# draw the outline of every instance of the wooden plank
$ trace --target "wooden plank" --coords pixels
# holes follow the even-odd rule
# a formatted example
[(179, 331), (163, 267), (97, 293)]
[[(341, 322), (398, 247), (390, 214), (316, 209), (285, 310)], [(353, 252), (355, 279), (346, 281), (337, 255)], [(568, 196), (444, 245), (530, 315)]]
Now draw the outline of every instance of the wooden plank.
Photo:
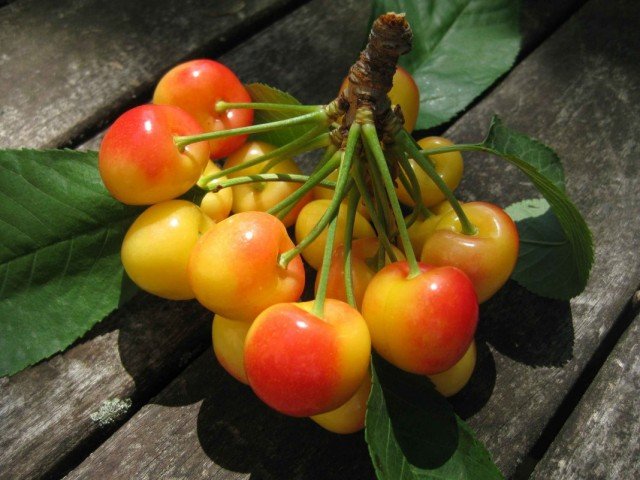
[[(72, 466), (111, 433), (197, 355), (210, 345), (210, 315), (192, 302), (171, 302), (143, 295), (118, 312), (105, 325), (99, 324), (82, 342), (65, 353), (11, 377), (0, 379), (0, 479), (33, 478), (49, 477)], [(340, 82), (339, 72), (345, 72), (353, 61), (367, 29), (368, 9), (363, 9), (357, 0), (351, 0), (342, 7), (351, 18), (351, 29), (345, 29), (332, 21), (332, 12), (327, 3), (316, 3), (306, 23), (313, 23), (312, 27), (299, 21), (305, 14), (294, 13), (295, 21), (286, 18), (246, 45), (221, 57), (221, 61), (237, 71), (242, 80), (253, 81), (262, 80), (298, 94), (308, 102), (320, 102), (337, 92)], [(91, 414), (99, 412), (103, 402), (111, 399), (134, 400), (130, 410), (107, 426), (91, 419)], [(282, 66), (290, 54), (300, 58), (310, 55), (307, 62), (289, 72), (283, 71)], [(330, 67), (310, 60), (322, 54), (325, 49), (332, 52)], [(304, 27), (308, 36), (296, 41)], [(313, 39), (321, 36), (327, 39), (321, 43)], [(340, 49), (344, 45), (351, 45), (352, 49)]]
[(194, 302), (180, 302), (163, 301), (150, 295), (142, 294), (97, 326), (78, 344), (63, 354), (13, 376), (0, 378), (0, 478), (7, 479), (50, 477), (66, 468), (102, 440), (186, 366), (209, 345), (211, 314)]
[[(594, 231), (597, 247), (597, 261), (587, 291), (571, 303), (542, 300), (513, 285), (482, 309), (479, 369), (471, 386), (455, 402), (483, 438), (506, 475), (512, 474), (607, 331), (640, 281), (640, 269), (634, 256), (640, 246), (639, 198), (634, 193), (640, 175), (637, 164), (638, 146), (634, 142), (640, 122), (631, 112), (640, 99), (637, 83), (639, 65), (631, 60), (640, 39), (625, 19), (637, 17), (639, 7), (634, 2), (593, 0), (509, 75), (502, 84), (447, 133), (457, 141), (482, 139), (492, 112), (500, 112), (508, 124), (525, 131), (554, 146), (565, 160), (569, 190)], [(283, 418), (258, 404), (248, 389), (223, 376), (208, 351), (70, 474), (68, 478), (159, 478), (174, 477), (205, 478), (246, 478), (249, 474), (261, 478), (371, 478), (372, 474), (359, 434), (345, 439), (333, 436), (338, 448), (324, 441), (324, 434), (309, 421)], [(471, 156), (466, 161), (468, 178), (462, 191), (467, 198), (480, 198), (508, 203), (530, 193), (523, 178), (501, 164)], [(326, 18), (309, 14), (306, 8), (297, 12), (310, 37)], [(346, 456), (343, 442), (350, 440), (355, 442)], [(297, 68), (303, 72), (314, 65), (305, 63)], [(291, 41), (285, 36), (279, 36), (279, 42)]]
[[(67, 352), (9, 379), (3, 379), (0, 398), (0, 410), (3, 420), (0, 424), (0, 478), (35, 478), (63, 471), (79, 459), (109, 434), (163, 385), (193, 356), (199, 354), (209, 341), (207, 314), (191, 304), (175, 304), (142, 296), (128, 308), (113, 316), (106, 324), (100, 325), (78, 345)], [(276, 26), (243, 47), (222, 57), (221, 61), (234, 68), (244, 81), (263, 81), (287, 90), (309, 103), (325, 102), (337, 89), (343, 74), (354, 59), (366, 32), (367, 9), (354, 0), (342, 6), (349, 21), (349, 29), (344, 29), (332, 16), (330, 2), (320, 2)], [(133, 405), (123, 418), (112, 418), (113, 424), (103, 426), (90, 418), (92, 413), (99, 412), (103, 401), (115, 399), (133, 399)], [(525, 45), (531, 45), (537, 32), (532, 23), (525, 23)], [(154, 319), (154, 328), (143, 338), (145, 318)], [(291, 59), (301, 59), (296, 68), (283, 69), (283, 65), (290, 64)], [(95, 139), (84, 146), (95, 149), (99, 139)], [(539, 9), (538, 15), (548, 15), (548, 10)], [(534, 11), (526, 18), (537, 19)], [(82, 391), (82, 401), (74, 401)], [(558, 16), (567, 12), (558, 8)], [(299, 31), (305, 31), (306, 35), (300, 38)], [(316, 62), (324, 56), (327, 62)], [(152, 359), (147, 358), (148, 352), (153, 352)], [(321, 43), (316, 38), (329, 38)], [(52, 417), (51, 411), (61, 412)]]
[(640, 478), (640, 375), (640, 314), (624, 334), (578, 405), (535, 470), (532, 478), (542, 480), (553, 478), (560, 478), (568, 480), (590, 479), (597, 480), (628, 478)]
[[(531, 448), (600, 343), (615, 322), (640, 282), (640, 266), (636, 258), (640, 247), (640, 198), (637, 194), (640, 170), (637, 160), (640, 148), (636, 140), (640, 131), (640, 120), (634, 112), (640, 101), (640, 65), (633, 57), (640, 47), (640, 32), (632, 19), (640, 19), (640, 3), (624, 0), (610, 1), (594, 0), (589, 2), (555, 34), (515, 69), (497, 90), (446, 133), (460, 143), (483, 138), (489, 117), (498, 112), (508, 125), (552, 145), (564, 162), (568, 192), (587, 220), (595, 238), (596, 260), (586, 292), (569, 303), (540, 299), (513, 284), (482, 309), (479, 337), (490, 346), (475, 382), (477, 394), (470, 388), (458, 402), (468, 413), (480, 411), (469, 420), (488, 446), (505, 475), (510, 476)], [(478, 155), (468, 155), (462, 194), (467, 197), (499, 202), (505, 206), (520, 199), (537, 195), (524, 178), (499, 160), (492, 161)], [(485, 397), (486, 401), (474, 401), (474, 395)]]
[(301, 0), (217, 0), (193, 0), (187, 3), (164, 0), (155, 2), (119, 0), (107, 2), (96, 0), (64, 0), (51, 3), (44, 0), (18, 0), (0, 10), (0, 126), (0, 147), (57, 147), (74, 141), (81, 135), (97, 131), (142, 94), (146, 95), (162, 73), (181, 60), (208, 51), (219, 51), (233, 45), (238, 39), (252, 34), (268, 19), (300, 4)]

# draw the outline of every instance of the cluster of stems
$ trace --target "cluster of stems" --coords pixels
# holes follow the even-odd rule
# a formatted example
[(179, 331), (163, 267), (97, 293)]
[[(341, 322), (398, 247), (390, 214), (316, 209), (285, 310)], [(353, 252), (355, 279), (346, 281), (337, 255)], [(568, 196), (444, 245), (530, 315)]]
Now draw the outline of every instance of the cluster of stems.
[[(280, 130), (301, 125), (309, 125), (308, 131), (297, 139), (255, 159), (201, 178), (197, 185), (208, 192), (250, 183), (257, 189), (264, 188), (265, 182), (296, 182), (302, 184), (295, 192), (271, 208), (268, 212), (282, 219), (313, 188), (320, 187), (334, 190), (333, 197), (327, 209), (307, 236), (290, 250), (281, 254), (278, 263), (283, 269), (328, 227), (328, 232), (313, 313), (322, 318), (340, 205), (347, 198), (347, 213), (344, 244), (344, 270), (347, 301), (355, 308), (351, 267), (351, 243), (357, 207), (363, 200), (380, 241), (380, 248), (375, 260), (378, 268), (384, 266), (386, 256), (392, 261), (397, 261), (392, 245), (399, 241), (408, 262), (410, 277), (419, 275), (420, 269), (409, 238), (408, 228), (417, 218), (430, 216), (429, 210), (423, 205), (419, 183), (409, 161), (413, 159), (438, 187), (452, 206), (460, 220), (463, 233), (472, 235), (475, 229), (451, 191), (436, 171), (428, 155), (454, 151), (479, 150), (485, 148), (480, 144), (458, 145), (422, 151), (409, 133), (404, 130), (401, 111), (391, 109), (388, 95), (398, 56), (410, 49), (411, 35), (403, 16), (388, 14), (375, 21), (367, 47), (350, 71), (348, 88), (328, 105), (312, 105), (261, 103), (234, 103), (219, 101), (216, 106), (216, 111), (244, 108), (286, 113), (293, 116), (286, 119), (234, 129), (217, 131), (191, 136), (175, 137), (175, 143), (179, 150), (194, 142)], [(324, 154), (310, 175), (267, 173), (278, 162), (293, 156), (324, 148)], [(409, 193), (415, 206), (405, 221), (395, 189), (399, 181)], [(228, 175), (258, 164), (263, 165), (260, 174), (223, 179)], [(326, 180), (337, 169), (336, 182)]]

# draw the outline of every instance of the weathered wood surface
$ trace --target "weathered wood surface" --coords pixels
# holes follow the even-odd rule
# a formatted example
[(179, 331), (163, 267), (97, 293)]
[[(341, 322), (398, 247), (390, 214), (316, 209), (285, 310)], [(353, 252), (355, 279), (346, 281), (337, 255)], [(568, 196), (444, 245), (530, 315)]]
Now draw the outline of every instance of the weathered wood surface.
[[(640, 281), (640, 269), (634, 256), (640, 246), (640, 219), (636, 218), (640, 204), (634, 184), (639, 181), (637, 136), (640, 122), (632, 113), (640, 98), (637, 82), (640, 66), (631, 60), (640, 45), (638, 31), (628, 20), (639, 16), (639, 6), (631, 1), (608, 2), (593, 0), (519, 66), (487, 98), (463, 117), (447, 134), (458, 141), (481, 139), (493, 112), (499, 112), (508, 123), (554, 146), (565, 160), (569, 190), (594, 232), (597, 260), (587, 291), (570, 303), (539, 299), (514, 285), (483, 307), (479, 336), (481, 353), (477, 376), (455, 402), (486, 443), (505, 474), (510, 475), (538, 437), (605, 334), (609, 330)], [(259, 405), (246, 387), (236, 384), (221, 372), (207, 351), (164, 391), (138, 413), (74, 471), (68, 478), (167, 477), (212, 478), (281, 478), (371, 478), (370, 464), (359, 435), (327, 443), (323, 433), (307, 420), (286, 419)], [(530, 193), (523, 178), (501, 164), (470, 156), (466, 163), (468, 180), (462, 190), (466, 198), (482, 198), (506, 204)], [(322, 21), (314, 16), (307, 27), (311, 29)], [(343, 442), (354, 442), (347, 454)]]
[(192, 0), (181, 2), (163, 0), (154, 2), (121, 0), (106, 2), (95, 0), (67, 0), (52, 2), (40, 0), (18, 0), (0, 10), (0, 125), (0, 147), (56, 147), (76, 141), (81, 135), (94, 134), (118, 113), (148, 91), (161, 74), (179, 61), (205, 51), (220, 51), (239, 39), (252, 34), (262, 23), (302, 2), (298, 0)]
[[(85, 455), (186, 366), (209, 345), (211, 314), (194, 302), (182, 303), (159, 300), (148, 295), (139, 295), (136, 299), (94, 328), (83, 341), (66, 352), (9, 378), (0, 378), (0, 478), (8, 479), (49, 477), (68, 468), (82, 459)], [(121, 403), (118, 412), (109, 413), (108, 404), (114, 400)]]
[(533, 478), (541, 480), (560, 478), (566, 480), (580, 480), (584, 479), (603, 480), (629, 479), (640, 478), (640, 316), (637, 316), (622, 338), (551, 446), (548, 452), (535, 469)]
[[(0, 424), (0, 478), (30, 478), (61, 471), (78, 460), (126, 418), (114, 418), (111, 425), (103, 426), (89, 417), (99, 410), (102, 402), (114, 398), (133, 399), (132, 413), (208, 344), (208, 315), (192, 304), (184, 306), (142, 296), (132, 305), (92, 331), (80, 344), (67, 352), (9, 379), (0, 379), (0, 412), (3, 420)], [(359, 4), (347, 6), (346, 14), (355, 14), (349, 26), (351, 31), (334, 32), (326, 27), (316, 30), (298, 26), (297, 21), (283, 22), (258, 39), (237, 51), (224, 56), (222, 60), (237, 71), (245, 81), (263, 81), (290, 91), (306, 102), (320, 102), (326, 100), (337, 87), (344, 72), (353, 59), (366, 30), (366, 9)], [(567, 5), (542, 8), (535, 2), (525, 2), (524, 49), (540, 40), (540, 30), (567, 13)], [(315, 8), (324, 13), (323, 19), (328, 22), (333, 19), (330, 4), (317, 2)], [(107, 96), (121, 90), (117, 81), (103, 85)], [(48, 130), (42, 132), (49, 145), (57, 144), (56, 131)], [(296, 68), (282, 69), (292, 58), (306, 59)], [(315, 62), (328, 51), (332, 52), (326, 63)], [(155, 318), (154, 328), (146, 332), (148, 318)], [(259, 46), (262, 55), (257, 63), (254, 52)], [(40, 77), (41, 87), (50, 83), (48, 78)], [(121, 74), (125, 83), (130, 72), (125, 69)], [(314, 24), (313, 9), (306, 20)], [(291, 32), (282, 35), (281, 28), (290, 28)], [(325, 35), (331, 36), (329, 41), (319, 42)], [(301, 39), (298, 31), (304, 31), (308, 34)], [(344, 45), (352, 45), (354, 50), (344, 49)], [(557, 17), (549, 18), (551, 10)], [(28, 110), (23, 116), (30, 118)], [(88, 146), (97, 146), (95, 141)]]
[[(134, 412), (194, 358), (210, 345), (210, 313), (190, 302), (171, 302), (143, 295), (131, 301), (128, 307), (119, 311), (104, 325), (100, 324), (76, 346), (64, 353), (0, 382), (0, 478), (5, 479), (46, 477), (80, 460), (129, 416), (114, 418), (112, 424), (104, 425), (91, 419), (91, 414), (99, 411), (102, 402), (116, 398), (134, 400), (129, 412)], [(345, 30), (340, 23), (332, 23), (333, 14), (328, 2), (315, 2), (311, 9), (280, 22), (264, 31), (258, 38), (223, 56), (219, 59), (236, 71), (242, 79), (248, 82), (260, 80), (293, 92), (306, 102), (317, 103), (327, 99), (338, 89), (342, 73), (348, 69), (366, 35), (368, 12), (358, 0), (350, 0), (341, 7), (351, 18), (351, 28)], [(281, 68), (291, 55), (301, 59), (300, 66), (286, 71)], [(332, 51), (331, 62), (324, 65), (314, 60), (322, 55), (326, 48)], [(314, 16), (306, 21), (312, 25), (300, 26), (300, 18)], [(309, 35), (299, 38), (303, 27)], [(319, 37), (326, 38), (322, 43), (315, 40)], [(343, 49), (343, 45), (351, 45), (352, 49)]]
[[(596, 249), (596, 260), (586, 292), (569, 303), (540, 299), (513, 285), (482, 308), (479, 337), (491, 346), (480, 362), (485, 363), (476, 379), (478, 394), (470, 388), (458, 403), (469, 412), (482, 409), (469, 420), (490, 449), (505, 474), (509, 476), (532, 446), (597, 347), (615, 322), (640, 282), (640, 265), (636, 256), (640, 250), (640, 198), (637, 185), (640, 181), (639, 147), (640, 119), (635, 112), (640, 101), (640, 66), (636, 53), (640, 48), (640, 3), (628, 0), (593, 0), (588, 3), (512, 72), (494, 92), (448, 131), (447, 135), (459, 142), (475, 141), (485, 134), (489, 117), (497, 112), (508, 125), (541, 140), (556, 149), (565, 164), (568, 191), (592, 228)], [(468, 198), (481, 198), (507, 205), (528, 196), (537, 196), (523, 176), (504, 166), (504, 162), (488, 160), (478, 155), (468, 155), (462, 193)], [(473, 398), (481, 392), (491, 394), (484, 405), (474, 405)]]

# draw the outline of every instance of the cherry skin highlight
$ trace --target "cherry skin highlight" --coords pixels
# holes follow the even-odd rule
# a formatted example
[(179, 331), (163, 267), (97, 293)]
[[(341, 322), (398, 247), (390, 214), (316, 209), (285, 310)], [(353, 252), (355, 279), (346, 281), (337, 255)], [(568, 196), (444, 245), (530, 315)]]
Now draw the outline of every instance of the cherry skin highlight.
[(478, 319), (478, 304), (473, 285), (463, 271), (453, 267), (433, 267), (419, 262), (420, 274), (410, 279), (408, 262), (395, 262), (383, 268), (370, 282), (363, 300), (362, 313), (369, 327), (374, 348), (385, 359), (399, 368), (412, 373), (428, 375), (442, 372), (450, 368), (461, 359), (473, 339)]
[(311, 313), (313, 302), (278, 304), (268, 308), (257, 317), (247, 334), (244, 359), (247, 376), (252, 389), (263, 401), (276, 410), (287, 415), (302, 417), (315, 415), (333, 410), (348, 401), (359, 388), (368, 372), (371, 344), (366, 324), (359, 312), (343, 302), (326, 298), (323, 319)]
[(106, 133), (99, 150), (99, 169), (104, 185), (115, 198), (125, 204), (138, 205), (152, 204), (178, 197), (187, 191), (195, 184), (206, 165), (209, 154), (209, 148), (206, 142), (200, 142), (189, 145), (181, 152), (173, 142), (174, 136), (191, 135), (203, 133), (202, 129), (195, 119), (182, 109), (170, 106), (143, 105), (127, 111), (116, 120)]
[[(199, 59), (183, 63), (173, 68), (163, 76), (156, 87), (153, 97), (153, 103), (159, 105), (172, 105), (180, 107), (190, 113), (199, 123), (204, 131), (216, 131), (232, 129), (251, 125), (253, 121), (253, 109), (232, 109), (221, 112), (216, 111), (216, 103), (221, 100), (227, 102), (244, 103), (251, 102), (251, 97), (241, 82), (231, 70), (219, 62), (207, 59)], [(239, 148), (246, 141), (247, 135), (241, 135), (208, 141), (212, 159), (219, 159), (227, 156)]]
[(196, 205), (184, 200), (169, 200), (154, 205), (146, 209), (132, 224), (124, 237), (121, 249), (121, 258), (125, 270), (134, 283), (144, 290), (161, 297), (174, 300), (183, 300), (195, 298), (188, 281), (187, 268), (191, 252), (199, 237), (214, 224)]
[(514, 269), (518, 258), (519, 238), (516, 225), (506, 212), (495, 205), (484, 202), (470, 202), (461, 206), (472, 224), (477, 228), (477, 233), (473, 235), (462, 234), (460, 221), (454, 210), (444, 214), (436, 227), (436, 231), (427, 239), (423, 247), (421, 258), (423, 262), (438, 266), (449, 265), (459, 268), (465, 272), (473, 283), (480, 303), (486, 301), (506, 283)]
[(225, 317), (237, 320), (251, 321), (266, 308), (276, 303), (296, 301), (301, 294), (304, 287), (304, 268), (300, 256), (294, 257), (285, 269), (278, 265), (279, 255), (294, 247), (282, 222), (275, 217), (263, 212), (243, 212), (231, 216), (215, 225), (199, 239), (192, 251), (188, 266), (189, 281), (197, 300), (207, 308)]

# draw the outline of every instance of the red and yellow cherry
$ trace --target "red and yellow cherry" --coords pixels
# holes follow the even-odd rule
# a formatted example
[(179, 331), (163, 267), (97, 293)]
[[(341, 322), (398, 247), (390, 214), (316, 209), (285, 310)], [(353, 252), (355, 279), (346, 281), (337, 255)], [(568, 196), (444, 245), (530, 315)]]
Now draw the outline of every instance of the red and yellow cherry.
[(310, 417), (313, 421), (325, 429), (331, 432), (341, 434), (348, 434), (357, 432), (363, 429), (365, 425), (365, 418), (368, 398), (371, 390), (371, 376), (369, 372), (360, 386), (354, 395), (345, 403), (336, 409), (331, 411)]
[[(463, 160), (460, 152), (448, 152), (429, 156), (438, 174), (452, 191), (458, 186), (461, 180), (463, 172)], [(445, 196), (432, 180), (418, 165), (412, 158), (409, 161), (420, 185), (422, 201), (425, 206), (430, 207), (438, 204), (444, 201)], [(454, 145), (451, 141), (442, 137), (426, 137), (417, 142), (422, 149), (432, 149)], [(413, 206), (415, 203), (402, 184), (398, 183), (396, 190), (399, 200), (407, 205)]]
[(166, 106), (144, 105), (129, 110), (120, 116), (108, 130), (101, 144), (99, 155), (99, 169), (102, 180), (109, 192), (122, 203), (134, 205), (152, 204), (172, 199), (183, 194), (193, 186), (206, 166), (209, 155), (209, 148), (206, 142), (195, 143), (185, 147), (184, 151), (180, 151), (174, 143), (173, 136), (191, 135), (203, 133), (202, 129), (195, 119), (185, 111), (176, 107)]
[(184, 200), (169, 200), (149, 207), (136, 219), (127, 232), (122, 243), (121, 256), (123, 265), (130, 278), (142, 289), (161, 297), (175, 300), (194, 299), (194, 294), (188, 283), (187, 266), (191, 252), (199, 237), (214, 224), (196, 205)]
[(304, 287), (304, 269), (301, 258), (297, 256), (284, 268), (278, 265), (278, 256), (294, 247), (283, 224), (275, 217), (263, 212), (243, 212), (232, 216), (214, 225), (194, 246), (188, 265), (189, 282), (198, 301), (207, 308), (227, 318), (250, 321), (266, 308), (276, 303), (297, 301)]
[[(301, 184), (292, 182), (264, 182), (264, 184), (255, 183), (239, 185), (232, 187), (233, 193), (233, 211), (237, 213), (247, 211), (266, 211), (289, 196), (299, 188)], [(230, 168), (250, 161), (273, 151), (276, 147), (263, 142), (254, 141), (245, 144), (228, 157), (223, 168)], [(261, 172), (268, 161), (228, 174), (229, 178), (265, 173), (301, 174), (300, 170), (294, 161), (290, 158), (286, 158), (272, 167), (266, 172)], [(285, 217), (282, 222), (288, 227), (293, 225), (300, 211), (312, 198), (312, 191), (305, 195)]]
[[(447, 200), (429, 209), (431, 210), (432, 216), (425, 218), (421, 216), (412, 223), (408, 228), (408, 233), (414, 251), (417, 255), (422, 251), (424, 244), (429, 237), (435, 230), (443, 214), (451, 210), (452, 206)], [(406, 217), (405, 221), (409, 219)]]
[(454, 210), (443, 215), (434, 232), (426, 241), (421, 254), (421, 261), (434, 265), (449, 265), (457, 267), (464, 271), (472, 281), (477, 293), (479, 302), (484, 302), (500, 289), (509, 278), (516, 264), (519, 246), (519, 238), (516, 225), (506, 212), (495, 205), (484, 202), (471, 202), (463, 205), (463, 209), (470, 221), (478, 229), (474, 235), (466, 235), (461, 232), (460, 220)]
[[(224, 188), (217, 192), (211, 191), (205, 194), (201, 201), (200, 207), (203, 212), (215, 222), (219, 222), (228, 217), (231, 211), (233, 200), (233, 193), (231, 188)], [(218, 173), (221, 169), (214, 163), (209, 161), (202, 175), (204, 177)], [(222, 176), (216, 181), (225, 181), (228, 177)]]
[(475, 368), (477, 356), (476, 344), (474, 339), (469, 347), (467, 351), (459, 361), (452, 367), (439, 374), (429, 375), (427, 376), (433, 383), (437, 391), (445, 397), (451, 397), (460, 391), (469, 381)]
[[(160, 105), (174, 105), (182, 108), (195, 117), (205, 131), (216, 131), (232, 129), (251, 125), (253, 121), (253, 109), (232, 109), (222, 112), (216, 112), (216, 103), (221, 100), (228, 102), (244, 103), (251, 102), (251, 97), (239, 79), (230, 69), (218, 62), (207, 59), (200, 59), (186, 62), (176, 66), (163, 76), (156, 87), (153, 97), (153, 103)], [(211, 158), (216, 159), (225, 157), (241, 146), (248, 136), (244, 135), (210, 140)]]
[(326, 298), (324, 305), (324, 314), (321, 319), (312, 312), (313, 302), (291, 303), (278, 304), (268, 308), (257, 317), (250, 328), (246, 338), (244, 359), (245, 369), (250, 385), (259, 398), (275, 410), (288, 415), (301, 417), (315, 415), (333, 410), (348, 401), (356, 392), (368, 374), (371, 343), (366, 323), (358, 311), (343, 302)]
[(420, 274), (410, 278), (408, 262), (395, 262), (385, 267), (376, 274), (369, 284), (363, 300), (362, 313), (369, 327), (373, 346), (382, 357), (399, 368), (412, 373), (430, 375), (442, 372), (454, 366), (463, 356), (473, 339), (478, 319), (478, 303), (472, 283), (462, 271), (454, 267), (433, 267), (419, 262)]
[(212, 331), (212, 337), (214, 353), (220, 364), (228, 373), (241, 382), (248, 385), (248, 381), (244, 367), (244, 346), (247, 333), (251, 325), (251, 321), (242, 321), (229, 319), (217, 314), (214, 317)]
[[(409, 72), (398, 65), (393, 78), (393, 85), (388, 95), (392, 105), (400, 105), (404, 118), (404, 128), (409, 132), (414, 130), (417, 120), (420, 104), (420, 93), (415, 81)], [(340, 90), (341, 92), (348, 86), (348, 77), (343, 80)]]
[[(353, 241), (351, 250), (352, 254), (351, 263), (352, 276), (354, 295), (358, 309), (361, 308), (365, 290), (376, 272), (374, 268), (376, 258), (380, 245), (378, 238), (363, 238)], [(329, 273), (326, 296), (327, 297), (347, 302), (344, 274), (344, 245), (340, 245), (333, 251)], [(404, 255), (400, 250), (392, 246), (398, 260), (404, 260)], [(315, 290), (317, 291), (320, 278), (318, 274), (316, 278)], [(385, 255), (385, 264), (390, 262), (389, 257)]]
[[(300, 212), (295, 225), (295, 236), (298, 243), (308, 235), (330, 205), (330, 200), (321, 199), (309, 202)], [(326, 243), (327, 233), (327, 228), (301, 252), (303, 257), (314, 269), (319, 270), (322, 264), (324, 249)], [(375, 232), (370, 224), (360, 213), (356, 212), (353, 234), (353, 239), (375, 237)], [(334, 248), (344, 243), (344, 238), (346, 226), (347, 208), (346, 204), (341, 204), (339, 208)]]

